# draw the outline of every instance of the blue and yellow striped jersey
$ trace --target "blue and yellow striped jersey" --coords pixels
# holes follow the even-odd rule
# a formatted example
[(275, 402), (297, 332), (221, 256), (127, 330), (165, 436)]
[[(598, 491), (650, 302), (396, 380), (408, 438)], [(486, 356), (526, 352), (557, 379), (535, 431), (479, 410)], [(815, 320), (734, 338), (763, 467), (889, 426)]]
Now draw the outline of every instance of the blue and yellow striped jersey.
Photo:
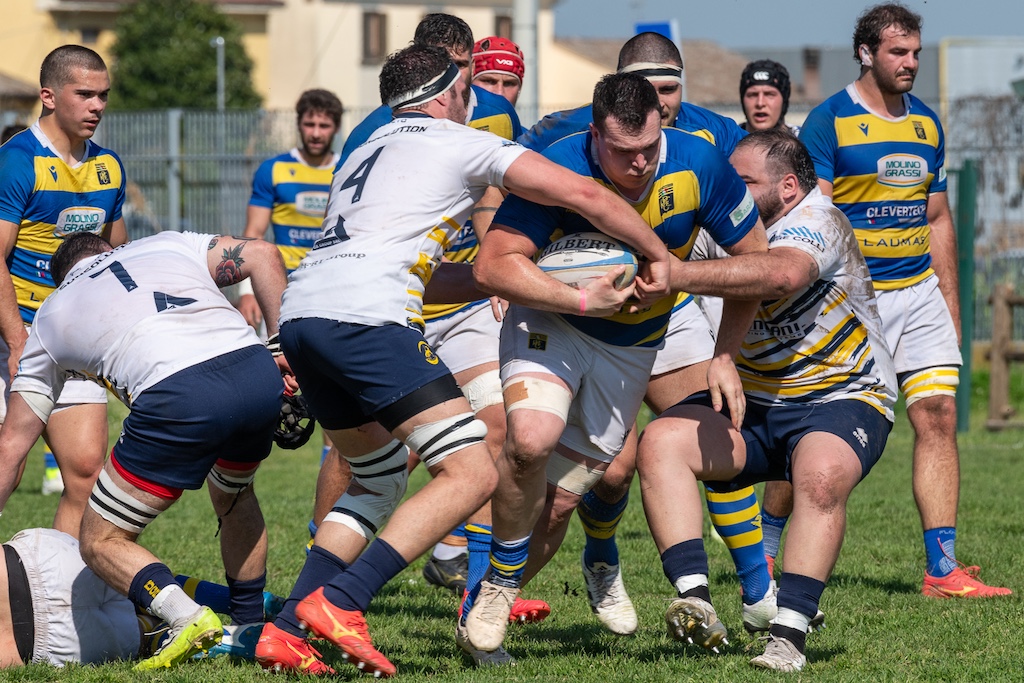
[(17, 240), (5, 262), (11, 274), (22, 319), (25, 323), (31, 323), (41, 303), (55, 289), (50, 270), (51, 257), (67, 235), (79, 232), (102, 233), (110, 224), (121, 218), (125, 194), (125, 176), (121, 160), (113, 153), (88, 140), (84, 161), (74, 166), (68, 165), (52, 147), (36, 123), (31, 128), (16, 135), (0, 148), (0, 219), (19, 225)]
[(333, 175), (340, 165), (340, 156), (335, 153), (327, 163), (319, 167), (311, 167), (304, 161), (297, 148), (262, 162), (254, 176), (252, 195), (248, 204), (271, 209), (271, 225), (275, 242), (281, 252), (286, 268), (290, 272), (296, 268), (309, 249), (320, 235)]
[[(673, 128), (664, 128), (662, 134), (659, 165), (644, 196), (631, 204), (678, 258), (686, 259), (701, 228), (705, 228), (718, 244), (727, 247), (739, 241), (757, 224), (758, 216), (754, 201), (743, 182), (721, 154), (704, 139)], [(567, 321), (582, 332), (613, 345), (656, 347), (661, 344), (675, 297), (666, 297), (637, 314), (619, 313), (607, 318), (593, 318), (565, 315)], [(513, 195), (508, 195), (493, 222), (518, 230), (530, 238), (539, 249), (546, 246), (557, 232), (570, 233), (596, 231), (595, 227), (578, 214), (563, 208), (542, 206)], [(545, 150), (544, 155), (553, 161), (583, 176), (592, 178), (614, 192), (618, 192), (598, 165), (591, 134), (587, 132), (565, 137)]]
[[(696, 105), (683, 101), (673, 127), (698, 135), (717, 147), (725, 157), (729, 157), (735, 149), (736, 145), (747, 133), (733, 120)], [(540, 152), (563, 137), (588, 130), (589, 125), (593, 120), (592, 104), (589, 104), (578, 108), (556, 112), (548, 115), (519, 137), (517, 141), (529, 149)]]
[(911, 94), (904, 95), (906, 115), (896, 120), (881, 117), (867, 108), (852, 84), (812, 110), (802, 128), (800, 138), (810, 151), (819, 178), (833, 183), (833, 202), (850, 220), (877, 290), (899, 289), (913, 285), (931, 275), (930, 230), (927, 215), (928, 194), (946, 191), (946, 181), (943, 131), (937, 115)]

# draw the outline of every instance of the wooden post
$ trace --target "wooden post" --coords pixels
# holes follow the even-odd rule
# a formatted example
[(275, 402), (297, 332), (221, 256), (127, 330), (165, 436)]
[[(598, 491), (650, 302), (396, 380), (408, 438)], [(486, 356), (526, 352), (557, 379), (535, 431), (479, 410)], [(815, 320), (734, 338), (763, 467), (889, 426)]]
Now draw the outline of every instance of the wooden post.
[(1010, 402), (1010, 365), (1012, 361), (1024, 361), (1024, 351), (1012, 341), (1013, 307), (1024, 306), (1024, 297), (1015, 295), (1011, 285), (1003, 283), (996, 286), (990, 299), (993, 311), (992, 326), (992, 346), (990, 356), (991, 367), (988, 418), (986, 427), (991, 430), (1024, 427), (1024, 422), (1010, 420), (1017, 412)]

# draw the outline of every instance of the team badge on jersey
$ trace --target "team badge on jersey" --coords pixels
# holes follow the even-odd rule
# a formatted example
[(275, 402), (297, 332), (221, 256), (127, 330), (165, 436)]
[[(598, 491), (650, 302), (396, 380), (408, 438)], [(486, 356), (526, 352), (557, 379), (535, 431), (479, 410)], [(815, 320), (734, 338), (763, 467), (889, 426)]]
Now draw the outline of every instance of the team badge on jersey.
[(531, 333), (528, 338), (528, 348), (533, 350), (544, 351), (546, 350), (547, 340), (547, 335), (535, 333)]
[(426, 361), (432, 365), (438, 365), (439, 359), (430, 347), (426, 341), (419, 341), (417, 349), (423, 354)]
[(673, 185), (670, 184), (660, 188), (658, 194), (659, 208), (662, 215), (672, 212), (675, 208), (674, 203), (674, 196)]
[(111, 180), (110, 175), (104, 163), (98, 161), (95, 165), (97, 173), (97, 178), (100, 185), (111, 185)]
[(913, 125), (916, 134), (919, 139), (923, 140), (927, 140), (927, 135), (923, 126), (921, 122), (915, 121), (914, 120)]

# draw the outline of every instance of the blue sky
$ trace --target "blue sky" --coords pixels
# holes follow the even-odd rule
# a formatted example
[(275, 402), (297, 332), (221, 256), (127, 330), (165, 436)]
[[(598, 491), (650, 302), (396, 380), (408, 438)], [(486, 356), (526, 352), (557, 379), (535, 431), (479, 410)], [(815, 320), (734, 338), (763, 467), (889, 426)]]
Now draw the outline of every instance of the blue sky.
[[(707, 39), (731, 48), (800, 46), (807, 45), (832, 46), (849, 44), (858, 14), (875, 3), (862, 0), (657, 0), (561, 0), (556, 7), (556, 34), (561, 37), (623, 38), (633, 34), (633, 26), (635, 22), (677, 19), (682, 39)], [(907, 0), (905, 4), (924, 17), (923, 43), (935, 44), (945, 37), (1024, 37), (1024, 0)]]

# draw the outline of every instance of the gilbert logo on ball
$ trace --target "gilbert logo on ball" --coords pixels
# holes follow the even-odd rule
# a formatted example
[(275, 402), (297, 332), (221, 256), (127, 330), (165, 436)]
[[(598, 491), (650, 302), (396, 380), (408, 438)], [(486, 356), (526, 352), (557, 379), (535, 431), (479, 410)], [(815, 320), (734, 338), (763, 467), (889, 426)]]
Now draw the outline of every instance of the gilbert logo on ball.
[(615, 288), (622, 289), (629, 286), (634, 280), (638, 270), (638, 261), (631, 249), (617, 240), (597, 231), (567, 235), (549, 245), (541, 253), (536, 261), (539, 268), (549, 276), (565, 284), (578, 288), (585, 286), (590, 281), (604, 276), (620, 267), (625, 267), (625, 272), (615, 280)]

